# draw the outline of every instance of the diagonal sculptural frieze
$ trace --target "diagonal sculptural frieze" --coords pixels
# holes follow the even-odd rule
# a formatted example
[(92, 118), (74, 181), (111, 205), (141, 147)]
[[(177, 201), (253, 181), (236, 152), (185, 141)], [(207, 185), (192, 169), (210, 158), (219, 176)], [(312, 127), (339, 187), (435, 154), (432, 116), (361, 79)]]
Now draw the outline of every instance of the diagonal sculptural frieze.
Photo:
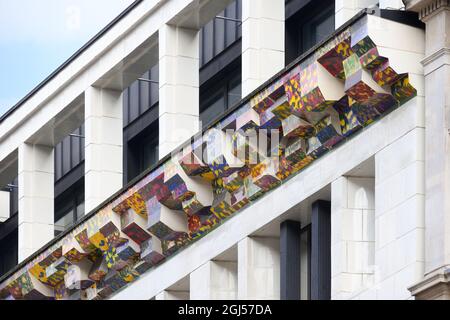
[(415, 96), (417, 91), (410, 85), (408, 74), (398, 74), (389, 63), (389, 58), (381, 55), (362, 19), (335, 36), (300, 62), (288, 68), (258, 92), (242, 102), (230, 113), (224, 116), (200, 136), (195, 138), (129, 187), (39, 255), (33, 257), (24, 265), (2, 281), (0, 288), (0, 299), (105, 299), (153, 268), (163, 265), (166, 259), (215, 229), (238, 212), (269, 192), (362, 129)]

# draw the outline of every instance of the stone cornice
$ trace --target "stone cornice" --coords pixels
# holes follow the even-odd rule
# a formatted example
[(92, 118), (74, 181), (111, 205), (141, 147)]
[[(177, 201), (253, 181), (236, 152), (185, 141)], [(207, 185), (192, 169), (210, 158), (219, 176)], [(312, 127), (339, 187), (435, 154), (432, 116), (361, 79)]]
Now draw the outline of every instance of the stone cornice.
[(450, 54), (450, 48), (442, 48), (440, 49), (428, 56), (424, 58), (421, 62), (424, 66), (425, 66), (436, 60), (442, 56), (448, 54)]
[(424, 22), (432, 16), (439, 12), (443, 10), (450, 9), (450, 0), (410, 0), (408, 1), (404, 1), (406, 6), (406, 10), (414, 11), (419, 13), (419, 18)]
[(429, 298), (439, 293), (437, 292), (443, 289), (439, 287), (443, 285), (447, 286), (450, 282), (450, 269), (447, 267), (443, 267), (427, 275), (423, 280), (416, 284), (408, 288), (412, 295), (416, 297), (422, 298), (427, 297)]
[(421, 62), (424, 67), (424, 73), (425, 75), (429, 74), (442, 66), (442, 65), (449, 64), (450, 59), (447, 57), (450, 57), (450, 48), (442, 48), (424, 58)]

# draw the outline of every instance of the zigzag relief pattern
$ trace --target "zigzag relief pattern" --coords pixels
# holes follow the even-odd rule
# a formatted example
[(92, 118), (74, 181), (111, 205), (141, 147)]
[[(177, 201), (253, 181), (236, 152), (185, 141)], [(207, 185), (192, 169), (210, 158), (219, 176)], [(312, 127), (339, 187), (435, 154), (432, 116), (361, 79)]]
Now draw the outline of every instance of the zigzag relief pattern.
[(397, 74), (389, 64), (389, 58), (379, 55), (377, 48), (363, 28), (353, 30), (349, 28), (324, 46), (307, 59), (287, 72), (191, 144), (157, 168), (59, 241), (4, 281), (0, 287), (0, 299), (103, 299), (135, 280), (148, 270), (163, 263), (165, 259), (212, 230), (238, 211), (274, 188), (357, 131), (416, 95), (416, 91), (409, 83), (408, 74)]

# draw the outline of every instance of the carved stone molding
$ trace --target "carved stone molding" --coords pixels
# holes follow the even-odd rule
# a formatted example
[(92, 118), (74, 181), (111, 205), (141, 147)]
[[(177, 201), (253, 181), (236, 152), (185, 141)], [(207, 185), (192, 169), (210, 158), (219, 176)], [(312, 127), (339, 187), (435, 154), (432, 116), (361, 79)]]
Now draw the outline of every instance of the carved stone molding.
[(409, 0), (405, 1), (404, 0), (407, 10), (414, 11), (419, 13), (419, 17), (423, 22), (429, 18), (440, 11), (445, 9), (450, 10), (450, 0)]
[(450, 300), (450, 270), (447, 266), (439, 269), (434, 272), (429, 274), (420, 282), (410, 287), (409, 290), (416, 299), (421, 300)]

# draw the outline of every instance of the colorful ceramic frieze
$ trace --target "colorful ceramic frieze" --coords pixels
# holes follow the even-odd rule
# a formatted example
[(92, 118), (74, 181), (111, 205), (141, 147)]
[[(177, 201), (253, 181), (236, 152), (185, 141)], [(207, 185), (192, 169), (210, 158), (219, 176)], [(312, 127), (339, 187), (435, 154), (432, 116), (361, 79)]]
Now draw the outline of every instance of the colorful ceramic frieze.
[(106, 299), (150, 270), (162, 264), (172, 255), (218, 227), (224, 222), (272, 190), (357, 132), (415, 96), (417, 92), (410, 83), (408, 74), (398, 73), (391, 65), (388, 57), (381, 56), (365, 25), (359, 24), (350, 27), (329, 41), (306, 59), (291, 67), (203, 134), (173, 153), (170, 158), (126, 189), (88, 219), (77, 226), (57, 242), (2, 281), (0, 288), (0, 299)]

